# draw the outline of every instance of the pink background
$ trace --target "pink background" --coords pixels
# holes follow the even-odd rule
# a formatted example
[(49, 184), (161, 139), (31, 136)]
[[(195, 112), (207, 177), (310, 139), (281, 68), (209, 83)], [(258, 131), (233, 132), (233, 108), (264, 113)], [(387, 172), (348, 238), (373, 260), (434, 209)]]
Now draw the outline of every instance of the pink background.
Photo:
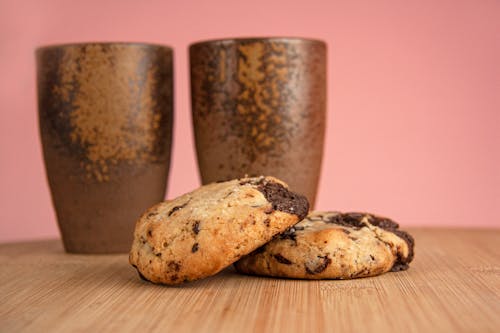
[(89, 41), (141, 41), (167, 44), (175, 48), (176, 104), (175, 143), (167, 197), (172, 197), (198, 187), (199, 181), (193, 146), (190, 112), (187, 47), (189, 43), (202, 39), (241, 36), (300, 36), (324, 39), (329, 43), (329, 109), (327, 141), (318, 204), (319, 209), (360, 210), (378, 212), (393, 217), (405, 226), (500, 226), (500, 2), (495, 0), (457, 1), (318, 1), (266, 0), (240, 1), (32, 1), (0, 0), (0, 241), (55, 237), (58, 233), (44, 172), (38, 135), (33, 48), (42, 44)]

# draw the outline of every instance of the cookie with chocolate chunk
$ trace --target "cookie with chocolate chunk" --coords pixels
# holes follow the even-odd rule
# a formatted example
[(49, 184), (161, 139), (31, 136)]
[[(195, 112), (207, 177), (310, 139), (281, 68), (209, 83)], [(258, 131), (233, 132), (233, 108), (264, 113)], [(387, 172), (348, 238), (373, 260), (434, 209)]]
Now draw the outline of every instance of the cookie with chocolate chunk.
[(365, 213), (312, 212), (305, 219), (260, 248), (239, 260), (235, 265), (238, 272), (246, 274), (305, 279), (349, 279), (379, 275), (386, 272), (404, 270), (408, 268), (414, 254), (414, 238), (406, 232), (399, 230), (398, 224), (387, 218)]
[(194, 191), (181, 196), (171, 201), (161, 203), (147, 210), (136, 223), (132, 248), (129, 257), (130, 263), (136, 268), (143, 279), (156, 283), (173, 284), (196, 280), (213, 275), (272, 239), (276, 235), (282, 232), (302, 219), (307, 215), (309, 207), (307, 199), (303, 196), (289, 191), (285, 183), (273, 177), (253, 177), (205, 185)]

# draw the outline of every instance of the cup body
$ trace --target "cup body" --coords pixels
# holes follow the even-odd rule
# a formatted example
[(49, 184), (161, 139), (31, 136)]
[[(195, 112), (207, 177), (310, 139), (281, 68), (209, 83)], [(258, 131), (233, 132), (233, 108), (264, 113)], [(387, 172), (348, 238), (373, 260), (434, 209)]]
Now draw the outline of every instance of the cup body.
[(46, 172), (59, 227), (66, 251), (77, 253), (117, 253), (128, 252), (132, 243), (134, 224), (142, 212), (152, 205), (164, 199), (169, 169), (173, 118), (173, 86), (172, 49), (163, 46), (135, 43), (85, 43), (42, 47), (36, 50), (39, 117), (39, 125)]
[(323, 41), (297, 38), (250, 38), (218, 40), (196, 43), (190, 46), (190, 60), (192, 103), (192, 113), (199, 169), (203, 183), (232, 179), (248, 174), (252, 176), (263, 175), (275, 176), (287, 182), (293, 190), (306, 195), (313, 207), (321, 170), (326, 116), (326, 77), (327, 47)]

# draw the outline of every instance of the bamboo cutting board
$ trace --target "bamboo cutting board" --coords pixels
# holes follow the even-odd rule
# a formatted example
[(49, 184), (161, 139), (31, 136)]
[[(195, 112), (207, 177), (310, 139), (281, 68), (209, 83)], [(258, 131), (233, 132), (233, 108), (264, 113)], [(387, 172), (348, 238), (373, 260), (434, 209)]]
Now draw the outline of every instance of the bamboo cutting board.
[(416, 258), (408, 271), (387, 274), (377, 277), (345, 281), (309, 281), (263, 278), (238, 275), (231, 268), (212, 278), (178, 287), (157, 286), (140, 280), (132, 267), (127, 264), (127, 255), (72, 255), (64, 253), (60, 241), (43, 241), (0, 245), (0, 332), (189, 332), (405, 332), (500, 332), (500, 230), (454, 229), (414, 229), (409, 231), (416, 237)]

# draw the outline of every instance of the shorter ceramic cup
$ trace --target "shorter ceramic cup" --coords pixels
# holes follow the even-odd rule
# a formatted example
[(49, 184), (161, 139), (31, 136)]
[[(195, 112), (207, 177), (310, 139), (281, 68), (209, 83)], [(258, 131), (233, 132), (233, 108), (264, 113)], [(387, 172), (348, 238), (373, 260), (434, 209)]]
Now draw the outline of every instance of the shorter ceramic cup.
[(46, 170), (58, 223), (66, 251), (77, 253), (111, 253), (128, 252), (132, 243), (134, 224), (142, 212), (150, 206), (164, 199), (169, 168), (173, 119), (172, 50), (164, 46), (135, 43), (89, 43), (41, 47), (36, 52), (38, 89), (39, 123)]
[(326, 45), (323, 41), (298, 38), (251, 38), (216, 40), (197, 43), (190, 46), (192, 112), (199, 169), (203, 184), (240, 177), (246, 174), (254, 176), (261, 175), (275, 176), (287, 182), (293, 190), (306, 195), (313, 207), (315, 201), (322, 160), (326, 110)]

